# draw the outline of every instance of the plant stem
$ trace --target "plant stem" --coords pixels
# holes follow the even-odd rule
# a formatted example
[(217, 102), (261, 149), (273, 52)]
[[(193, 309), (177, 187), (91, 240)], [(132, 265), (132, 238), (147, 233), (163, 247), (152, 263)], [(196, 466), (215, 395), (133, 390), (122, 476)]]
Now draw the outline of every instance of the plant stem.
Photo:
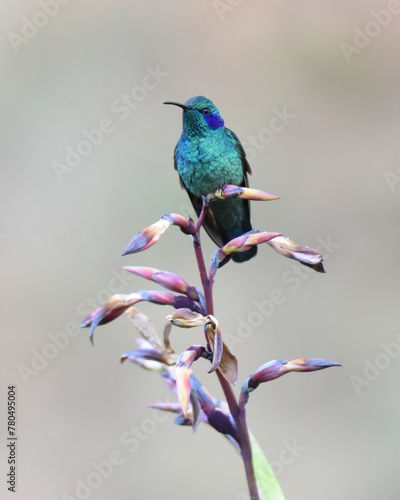
[(195, 234), (192, 236), (194, 247), (196, 257), (199, 270), (205, 298), (206, 306), (206, 314), (210, 314), (213, 315), (214, 311), (212, 291), (212, 284), (209, 279), (205, 263), (201, 245), (200, 236), (200, 228), (203, 222), (205, 217), (208, 210), (208, 206), (203, 200), (203, 205), (198, 221)]
[(225, 395), (229, 408), (237, 429), (240, 449), (244, 464), (249, 490), (251, 500), (259, 500), (255, 474), (252, 457), (252, 453), (249, 434), (247, 426), (245, 408), (240, 409), (238, 405), (232, 389), (229, 383), (218, 370), (216, 372)]
[(248, 484), (250, 496), (251, 500), (259, 500), (257, 485), (253, 462), (252, 452), (249, 433), (246, 420), (246, 413), (244, 408), (239, 411), (237, 427), (240, 440), (240, 444), (242, 456), (244, 463)]
[[(239, 407), (230, 383), (224, 377), (217, 368), (216, 372), (223, 391), (233, 419), (236, 425), (241, 453), (243, 459), (249, 490), (251, 500), (259, 500), (255, 475), (252, 457), (252, 453), (249, 434), (247, 426), (245, 409)], [(208, 205), (203, 201), (203, 205), (196, 228), (196, 232), (192, 237), (201, 280), (204, 292), (206, 307), (206, 314), (214, 315), (213, 293), (214, 276), (209, 278), (205, 264), (204, 257), (202, 250), (199, 231), (208, 210)], [(207, 348), (210, 349), (209, 342)]]

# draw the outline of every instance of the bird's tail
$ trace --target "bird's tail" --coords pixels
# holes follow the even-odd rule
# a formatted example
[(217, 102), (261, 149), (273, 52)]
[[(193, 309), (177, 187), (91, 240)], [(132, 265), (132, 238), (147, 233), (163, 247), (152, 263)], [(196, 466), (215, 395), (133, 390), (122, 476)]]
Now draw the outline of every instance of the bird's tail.
[(254, 246), (250, 248), (250, 249), (243, 252), (237, 253), (232, 256), (232, 260), (237, 263), (241, 263), (249, 260), (254, 257), (257, 253), (257, 248), (258, 247)]

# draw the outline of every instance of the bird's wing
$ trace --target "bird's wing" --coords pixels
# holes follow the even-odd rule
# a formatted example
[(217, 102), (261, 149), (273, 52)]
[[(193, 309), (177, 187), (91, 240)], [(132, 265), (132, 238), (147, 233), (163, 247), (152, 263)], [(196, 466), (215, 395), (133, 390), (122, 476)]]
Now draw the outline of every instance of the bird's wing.
[[(217, 246), (222, 247), (224, 244), (221, 238), (219, 230), (213, 212), (209, 209), (207, 214), (205, 218), (203, 226), (211, 239), (214, 241)], [(197, 216), (199, 216), (202, 208), (203, 200), (199, 197), (190, 192), (185, 185), (180, 176), (179, 175), (180, 184), (183, 189), (187, 192), (191, 202), (196, 212)], [(178, 144), (177, 145), (174, 152), (174, 167), (178, 172), (178, 162), (177, 158)]]
[[(228, 133), (230, 139), (234, 145), (240, 156), (243, 172), (243, 182), (241, 183), (241, 187), (249, 187), (248, 175), (252, 174), (251, 168), (247, 160), (245, 151), (239, 139), (235, 133), (229, 129), (226, 129)], [(250, 205), (248, 200), (242, 200), (244, 206), (247, 213), (247, 220), (251, 221), (250, 220)]]
[(226, 129), (227, 134), (230, 140), (233, 144), (238, 152), (239, 153), (242, 164), (243, 172), (245, 180), (245, 184), (242, 185), (247, 187), (248, 183), (247, 178), (247, 174), (251, 175), (252, 173), (251, 168), (247, 160), (245, 151), (239, 139), (235, 133), (229, 129)]

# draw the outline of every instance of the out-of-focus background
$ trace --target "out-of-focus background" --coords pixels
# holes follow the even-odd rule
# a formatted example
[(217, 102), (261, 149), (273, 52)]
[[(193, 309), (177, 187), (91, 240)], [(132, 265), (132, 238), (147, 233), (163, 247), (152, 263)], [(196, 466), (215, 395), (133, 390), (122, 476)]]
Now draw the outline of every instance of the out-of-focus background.
[[(288, 499), (397, 499), (399, 495), (400, 331), (399, 327), (400, 91), (399, 40), (400, 8), (396, 1), (359, 1), (247, 2), (234, 0), (127, 2), (44, 0), (3, 3), (1, 22), (1, 131), (0, 240), (2, 344), (1, 355), (1, 498), (12, 497), (7, 490), (6, 407), (7, 385), (16, 384), (18, 401), (17, 498), (35, 500), (164, 498), (185, 499), (219, 498), (237, 500), (247, 498), (242, 462), (229, 443), (204, 424), (193, 435), (190, 428), (175, 426), (171, 415), (165, 421), (145, 404), (172, 398), (160, 377), (119, 361), (121, 354), (135, 348), (137, 333), (124, 317), (97, 330), (94, 348), (86, 331), (75, 326), (112, 294), (134, 291), (153, 286), (120, 270), (123, 265), (148, 265), (178, 273), (192, 284), (199, 285), (190, 240), (173, 227), (147, 252), (123, 258), (119, 256), (132, 236), (167, 212), (188, 213), (191, 209), (173, 168), (172, 152), (181, 132), (181, 110), (161, 105), (166, 99), (183, 102), (198, 94), (213, 99), (228, 126), (239, 136), (247, 151), (253, 171), (250, 185), (281, 196), (279, 201), (251, 204), (254, 228), (283, 232), (299, 244), (319, 248), (326, 258), (326, 275), (311, 273), (262, 245), (257, 258), (243, 265), (230, 264), (218, 272), (215, 291), (216, 314), (240, 363), (240, 383), (266, 360), (320, 357), (341, 363), (343, 367), (310, 374), (294, 374), (264, 385), (252, 394), (248, 408), (249, 425), (269, 459)], [(202, 341), (202, 330), (176, 331), (171, 339), (177, 351)], [(171, 309), (145, 304), (142, 308), (160, 332)], [(195, 365), (196, 374), (215, 396), (222, 396), (204, 361)], [(209, 257), (216, 247), (204, 237), (204, 249)]]

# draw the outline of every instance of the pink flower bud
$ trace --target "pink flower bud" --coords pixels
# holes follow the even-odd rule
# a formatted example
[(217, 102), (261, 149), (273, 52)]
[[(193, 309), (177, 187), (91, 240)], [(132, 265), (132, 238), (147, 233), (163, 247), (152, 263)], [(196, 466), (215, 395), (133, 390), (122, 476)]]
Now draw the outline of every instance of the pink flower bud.
[(95, 311), (81, 323), (80, 327), (91, 327), (90, 332), (90, 338), (93, 344), (93, 337), (94, 331), (97, 326), (102, 325), (114, 320), (125, 312), (129, 308), (138, 302), (142, 301), (143, 299), (140, 294), (136, 293), (129, 294), (131, 295), (119, 294), (113, 295), (104, 306)]
[(252, 230), (230, 241), (219, 250), (218, 255), (220, 262), (221, 262), (228, 256), (232, 254), (249, 250), (252, 246), (267, 242), (281, 235), (283, 233), (271, 233), (262, 231)]
[(274, 360), (267, 363), (258, 368), (254, 374), (247, 378), (242, 387), (239, 403), (242, 408), (247, 403), (250, 392), (254, 390), (262, 383), (276, 379), (290, 372), (301, 372), (316, 371), (335, 366), (342, 366), (337, 363), (317, 358), (302, 358), (291, 361), (281, 360)]
[(175, 299), (176, 301), (176, 296), (168, 292), (157, 290), (143, 290), (137, 293), (142, 297), (143, 301), (144, 300), (163, 305), (174, 305)]
[(241, 187), (233, 185), (226, 185), (221, 189), (207, 196), (210, 199), (216, 198), (219, 199), (227, 199), (239, 197), (239, 198), (256, 201), (267, 201), (279, 199), (279, 197), (259, 190), (245, 187)]
[(199, 297), (196, 288), (189, 285), (182, 278), (175, 274), (149, 267), (131, 266), (122, 268), (125, 270), (132, 273), (157, 283), (172, 291), (184, 294), (188, 296), (193, 300), (199, 300)]
[(285, 368), (287, 372), (291, 371), (298, 372), (305, 372), (321, 370), (327, 368), (335, 366), (342, 366), (335, 362), (331, 362), (327, 360), (318, 358), (300, 358), (286, 363)]
[(314, 249), (307, 247), (302, 247), (297, 245), (292, 241), (283, 236), (279, 236), (267, 242), (274, 250), (284, 256), (295, 260), (305, 265), (314, 269), (315, 271), (324, 273), (325, 271), (322, 262), (324, 260), (322, 255)]
[(155, 244), (170, 225), (171, 223), (166, 219), (162, 219), (157, 222), (149, 226), (139, 233), (133, 237), (128, 246), (123, 252), (123, 256), (143, 251)]

